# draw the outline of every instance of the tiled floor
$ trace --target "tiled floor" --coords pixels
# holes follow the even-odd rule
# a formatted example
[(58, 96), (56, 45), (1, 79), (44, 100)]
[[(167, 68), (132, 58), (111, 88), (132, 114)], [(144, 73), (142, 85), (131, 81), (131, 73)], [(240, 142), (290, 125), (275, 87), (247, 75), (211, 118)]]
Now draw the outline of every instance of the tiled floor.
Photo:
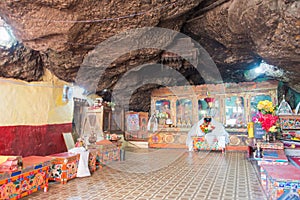
[[(47, 193), (41, 192), (34, 193), (23, 199), (63, 199), (70, 200), (103, 199), (107, 200), (112, 199), (137, 199), (141, 200), (152, 199), (170, 199), (168, 200), (180, 199), (184, 200), (193, 199), (199, 200), (206, 199), (213, 200), (217, 199), (228, 200), (239, 199), (243, 200), (248, 199), (266, 199), (259, 182), (257, 170), (245, 157), (245, 153), (239, 152), (228, 152), (225, 154), (218, 152), (188, 152), (185, 150), (174, 150), (163, 149), (159, 150), (148, 150), (134, 151), (130, 150), (126, 151), (125, 161), (122, 161), (109, 164), (102, 169), (96, 171), (91, 177), (79, 178), (69, 181), (65, 186), (57, 183), (51, 183)], [(132, 172), (136, 169), (136, 173)]]

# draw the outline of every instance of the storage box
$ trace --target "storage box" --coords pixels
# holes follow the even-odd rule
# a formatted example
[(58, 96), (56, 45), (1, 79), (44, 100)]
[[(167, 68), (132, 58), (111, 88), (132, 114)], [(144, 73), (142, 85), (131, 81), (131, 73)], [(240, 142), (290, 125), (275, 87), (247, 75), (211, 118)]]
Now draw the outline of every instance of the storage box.
[(262, 165), (261, 168), (266, 177), (265, 184), (263, 184), (263, 188), (265, 191), (268, 197), (268, 199), (289, 199), (291, 200), (296, 199), (300, 199), (300, 169), (299, 169), (292, 165), (278, 166), (274, 166)]
[(64, 153), (52, 154), (54, 155), (49, 155), (50, 158), (53, 158), (51, 166), (50, 176), (49, 180), (52, 180), (61, 182), (62, 184), (66, 184), (68, 180), (75, 178), (77, 174), (78, 165), (80, 157), (80, 154), (78, 154), (67, 152), (62, 152)]
[(118, 146), (114, 145), (111, 141), (106, 140), (102, 140), (102, 141), (97, 142), (96, 148), (97, 148), (100, 154), (99, 155), (100, 160), (101, 164), (105, 164), (108, 161), (119, 161), (120, 159), (120, 146)]
[(18, 199), (28, 195), (39, 190), (48, 191), (49, 168), (51, 164), (51, 158), (44, 157), (38, 156), (31, 156), (23, 158), (23, 169), (18, 171), (10, 172), (0, 173), (0, 199)]
[(88, 164), (90, 172), (92, 172), (96, 171), (97, 167), (97, 158), (99, 154), (100, 153), (96, 150), (98, 149), (89, 149), (89, 159)]

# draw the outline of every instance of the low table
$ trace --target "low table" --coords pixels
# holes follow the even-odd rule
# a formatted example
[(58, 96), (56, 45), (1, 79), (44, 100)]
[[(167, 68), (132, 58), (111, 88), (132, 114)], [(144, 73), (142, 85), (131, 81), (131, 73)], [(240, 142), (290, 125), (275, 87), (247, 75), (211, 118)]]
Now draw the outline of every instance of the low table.
[(0, 199), (18, 199), (28, 195), (39, 190), (48, 191), (48, 186), (49, 170), (51, 163), (52, 158), (50, 158), (39, 156), (30, 156), (22, 158), (23, 165), (23, 169), (15, 172), (10, 172), (0, 173)]
[(52, 180), (61, 182), (62, 184), (66, 184), (68, 180), (70, 180), (76, 177), (77, 173), (78, 165), (80, 157), (80, 154), (77, 154), (68, 152), (65, 152), (61, 153), (55, 154), (47, 156), (53, 159), (51, 165), (51, 171), (49, 180)]
[(265, 191), (268, 197), (268, 199), (298, 199), (300, 198), (299, 193), (300, 195), (300, 169), (299, 169), (292, 165), (278, 166), (261, 165), (261, 179), (263, 188)]

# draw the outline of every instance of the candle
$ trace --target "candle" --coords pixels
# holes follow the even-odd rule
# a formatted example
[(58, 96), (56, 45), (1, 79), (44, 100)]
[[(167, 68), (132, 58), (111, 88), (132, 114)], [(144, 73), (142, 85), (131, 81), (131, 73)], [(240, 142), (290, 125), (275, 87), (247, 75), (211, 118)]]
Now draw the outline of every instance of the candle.
[(248, 125), (248, 136), (249, 138), (253, 138), (254, 136), (254, 123), (253, 122), (249, 122)]

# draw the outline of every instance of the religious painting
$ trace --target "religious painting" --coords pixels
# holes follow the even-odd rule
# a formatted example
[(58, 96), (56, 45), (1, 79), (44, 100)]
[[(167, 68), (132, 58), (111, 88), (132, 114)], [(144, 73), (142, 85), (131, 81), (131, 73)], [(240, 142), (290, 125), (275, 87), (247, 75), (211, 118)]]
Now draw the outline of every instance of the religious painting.
[(164, 125), (166, 120), (166, 119), (170, 119), (171, 117), (170, 101), (168, 100), (158, 100), (155, 105), (156, 109), (156, 113), (158, 120), (158, 121), (160, 125)]
[(129, 114), (127, 117), (127, 131), (138, 131), (140, 130), (139, 123), (139, 114)]
[(245, 105), (244, 98), (239, 96), (234, 96), (230, 97), (227, 97), (225, 102), (226, 116), (226, 125), (231, 126), (235, 126), (240, 127), (245, 125), (246, 124), (245, 109)]
[(192, 124), (192, 101), (188, 99), (180, 99), (176, 101), (176, 110), (177, 122), (177, 126), (186, 127), (190, 127)]

